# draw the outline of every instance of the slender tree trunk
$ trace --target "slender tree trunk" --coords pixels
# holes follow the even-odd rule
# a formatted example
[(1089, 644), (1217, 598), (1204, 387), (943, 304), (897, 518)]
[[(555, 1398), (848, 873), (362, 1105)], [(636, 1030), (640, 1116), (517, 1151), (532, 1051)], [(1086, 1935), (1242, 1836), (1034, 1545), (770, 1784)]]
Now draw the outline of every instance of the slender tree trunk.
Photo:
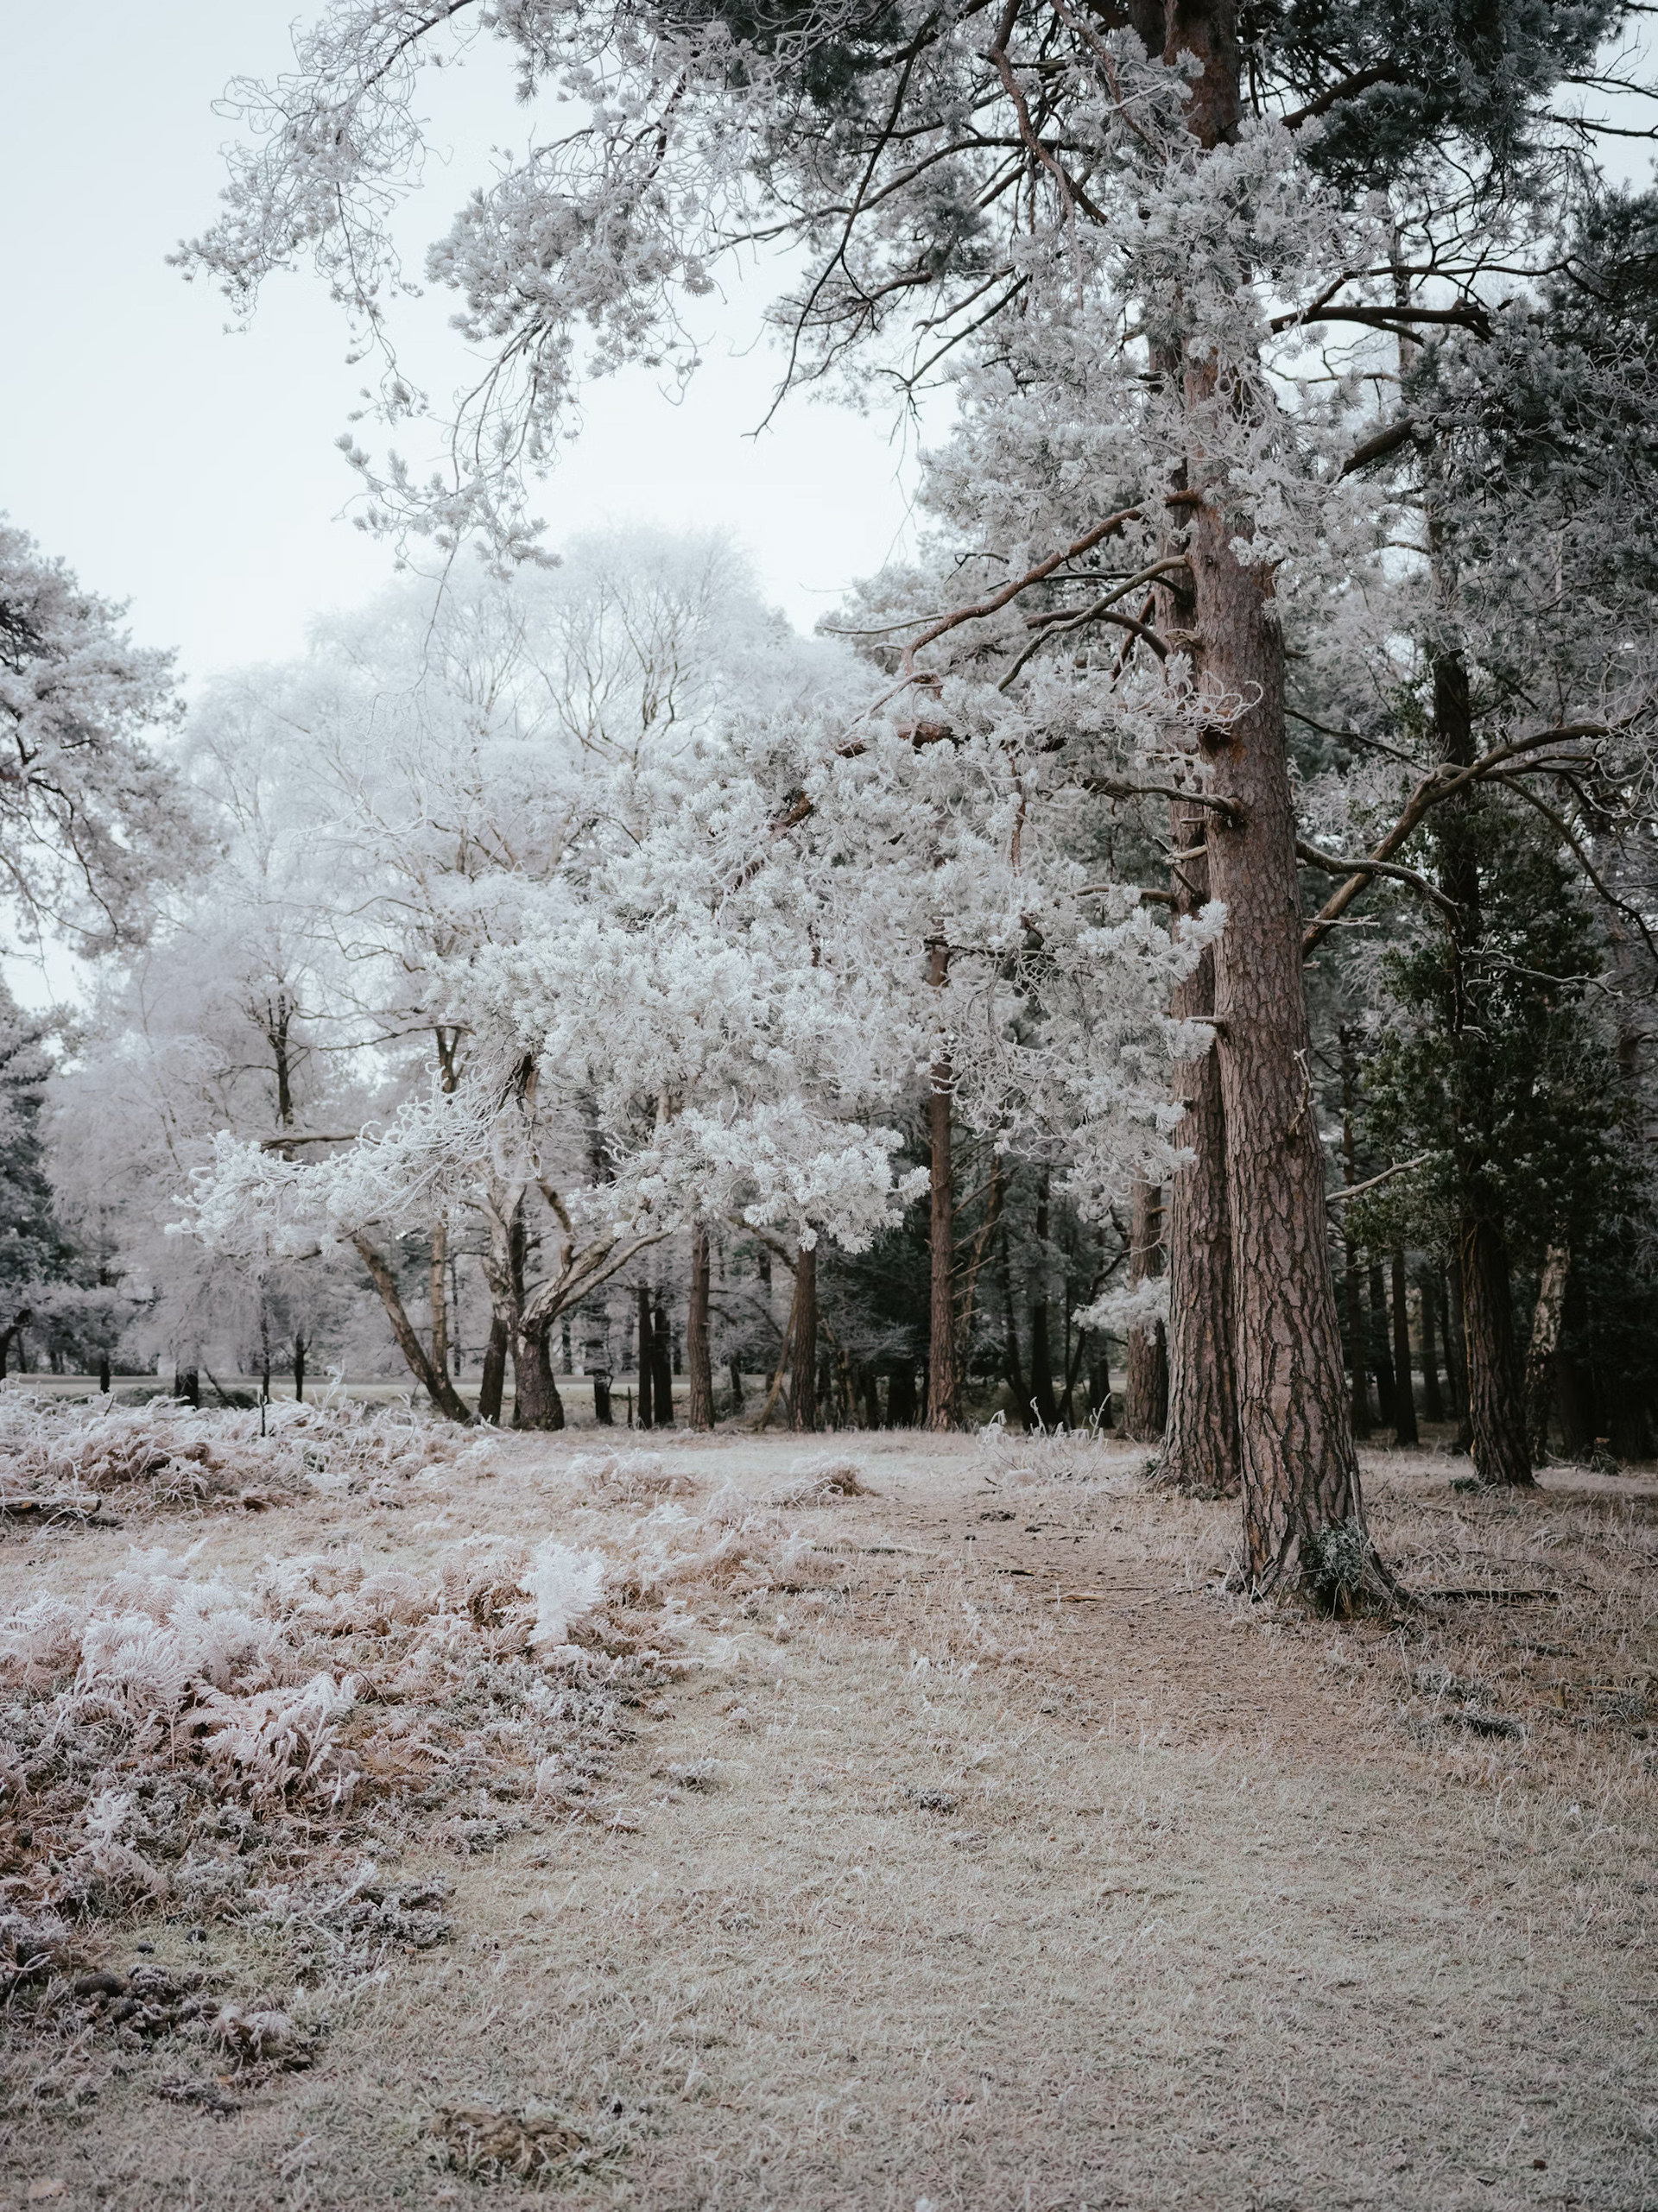
[(1396, 1248), (1390, 1259), (1395, 1387), (1394, 1421), (1396, 1444), (1402, 1447), (1416, 1445), (1420, 1440), (1413, 1383), (1405, 1255)]
[(673, 1395), (672, 1335), (660, 1286), (655, 1299), (651, 1339), (655, 1363), (653, 1406), (655, 1426), (672, 1429), (677, 1421)]
[[(949, 1431), (959, 1427), (959, 1392), (955, 1322), (952, 1117), (953, 1071), (948, 1055), (941, 1055), (931, 1070), (927, 1111), (930, 1153), (929, 1294), (929, 1336), (927, 1426), (931, 1431)], [(943, 988), (947, 970), (947, 949), (937, 943), (929, 948), (929, 980), (935, 988)]]
[(1395, 1420), (1395, 1390), (1394, 1365), (1389, 1347), (1389, 1328), (1383, 1269), (1379, 1261), (1372, 1259), (1368, 1269), (1370, 1354), (1376, 1378), (1380, 1419), (1384, 1425), (1393, 1425)]
[(637, 1426), (648, 1430), (654, 1425), (654, 1401), (655, 1364), (649, 1288), (642, 1283), (637, 1289), (637, 1365), (638, 1379)]
[(1425, 1417), (1429, 1421), (1439, 1425), (1445, 1418), (1444, 1399), (1441, 1391), (1437, 1349), (1438, 1330), (1437, 1311), (1438, 1300), (1435, 1272), (1432, 1266), (1423, 1266), (1419, 1273), (1419, 1288)]
[(482, 1362), (477, 1419), (498, 1426), (501, 1421), (511, 1325), (508, 1315), (492, 1309), (490, 1330)]
[[(446, 1368), (436, 1366), (407, 1313), (392, 1267), (365, 1234), (358, 1233), (351, 1239), (379, 1296), (399, 1347), (409, 1368), (435, 1407), (446, 1417), (469, 1425), (473, 1416), (455, 1389)], [(296, 1399), (303, 1396), (304, 1342), (296, 1336), (294, 1366)]]
[(296, 1332), (293, 1344), (292, 1371), (294, 1375), (295, 1403), (303, 1402), (306, 1375), (307, 1342), (303, 1336)]
[(1551, 1242), (1547, 1249), (1525, 1364), (1524, 1386), (1528, 1444), (1533, 1463), (1541, 1462), (1547, 1454), (1548, 1427), (1554, 1399), (1558, 1367), (1557, 1360), (1570, 1268), (1570, 1248), (1563, 1238)]
[(712, 1431), (715, 1425), (714, 1395), (710, 1348), (711, 1255), (707, 1229), (699, 1223), (692, 1231), (689, 1293), (687, 1327), (687, 1362), (689, 1372), (689, 1422), (693, 1430)]
[(1362, 1494), (1350, 1419), (1328, 1242), (1324, 1169), (1312, 1083), (1293, 800), (1284, 733), (1281, 633), (1263, 573), (1242, 569), (1231, 548), (1234, 522), (1206, 499), (1190, 533), (1201, 681), (1206, 692), (1234, 705), (1201, 742), (1213, 772), (1209, 792), (1230, 810), (1212, 822), (1207, 840), (1211, 891), (1229, 910), (1216, 961), (1216, 1007), (1232, 1255), (1244, 1514), (1249, 1578), (1261, 1592), (1296, 1583), (1318, 1565), (1317, 1546), (1329, 1531), (1363, 1525)]
[[(1154, 1442), (1164, 1433), (1170, 1387), (1166, 1335), (1161, 1323), (1132, 1327), (1129, 1331), (1124, 1420), (1125, 1435), (1137, 1442)], [(1162, 1236), (1162, 1195), (1161, 1188), (1137, 1179), (1132, 1190), (1129, 1274), (1130, 1287), (1160, 1277), (1163, 1270)]]
[(790, 1426), (797, 1431), (814, 1431), (818, 1425), (816, 1377), (818, 1349), (816, 1247), (800, 1247), (795, 1265), (794, 1322), (792, 1336), (789, 1402)]
[(433, 1366), (446, 1375), (449, 1368), (449, 1341), (446, 1273), (448, 1236), (446, 1220), (435, 1222), (431, 1230), (428, 1285)]
[(735, 1353), (731, 1356), (728, 1364), (731, 1389), (731, 1410), (733, 1413), (740, 1413), (744, 1404), (740, 1356)]
[[(1160, 1482), (1185, 1492), (1236, 1496), (1242, 1484), (1233, 1345), (1231, 1239), (1226, 1185), (1225, 1134), (1218, 1052), (1212, 1049), (1197, 1059), (1175, 1064), (1174, 1095), (1185, 1111), (1173, 1140), (1193, 1157), (1171, 1179), (1167, 1226), (1169, 1307), (1168, 1330), (1168, 1413), (1156, 1474)], [(1206, 903), (1209, 894), (1206, 810), (1175, 802), (1171, 810), (1172, 844), (1182, 856), (1174, 864), (1171, 879), (1174, 915), (1188, 919)], [(1176, 1020), (1200, 1020), (1214, 1011), (1215, 954), (1206, 949), (1196, 971), (1174, 992), (1170, 1010)]]
[(1483, 1484), (1515, 1488), (1532, 1485), (1533, 1476), (1523, 1420), (1523, 1398), (1514, 1325), (1508, 1255), (1502, 1239), (1491, 1223), (1470, 1217), (1463, 1222), (1459, 1239), (1473, 1457), (1476, 1473)]
[(1564, 1301), (1563, 1328), (1564, 1340), (1557, 1355), (1563, 1449), (1574, 1459), (1588, 1456), (1599, 1431), (1593, 1376), (1576, 1350), (1588, 1324), (1588, 1302), (1580, 1269), (1574, 1267), (1568, 1271)]
[(1004, 1341), (1008, 1377), (1016, 1419), (1022, 1430), (1028, 1430), (1031, 1419), (1030, 1398), (1022, 1369), (1012, 1289), (1010, 1261), (1006, 1237), (1003, 1241), (1001, 1274), (1004, 1313)]
[(15, 1343), (20, 1339), (22, 1331), (32, 1318), (32, 1311), (26, 1307), (19, 1311), (0, 1333), (0, 1381), (7, 1376), (10, 1354)]
[(873, 1366), (866, 1362), (862, 1368), (859, 1379), (863, 1402), (864, 1425), (868, 1430), (876, 1431), (883, 1425), (877, 1375)]
[(1452, 1449), (1460, 1453), (1470, 1452), (1472, 1440), (1466, 1366), (1466, 1316), (1459, 1248), (1452, 1254), (1446, 1272), (1447, 1319), (1446, 1336), (1446, 1373), (1452, 1404), (1452, 1414), (1459, 1425)]

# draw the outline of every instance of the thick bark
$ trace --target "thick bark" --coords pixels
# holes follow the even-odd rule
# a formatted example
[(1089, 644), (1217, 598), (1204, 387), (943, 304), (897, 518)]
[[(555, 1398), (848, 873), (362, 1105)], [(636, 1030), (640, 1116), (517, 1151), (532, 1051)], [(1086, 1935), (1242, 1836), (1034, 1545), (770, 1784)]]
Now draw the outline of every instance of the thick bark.
[(795, 1261), (795, 1282), (789, 1387), (790, 1426), (797, 1431), (812, 1431), (817, 1428), (817, 1371), (818, 1337), (815, 1248), (801, 1247)]
[(712, 1431), (716, 1424), (709, 1330), (711, 1281), (711, 1257), (707, 1229), (699, 1223), (692, 1232), (689, 1292), (686, 1339), (689, 1395), (688, 1419), (693, 1430)]
[(673, 1393), (672, 1338), (671, 1330), (660, 1288), (655, 1298), (652, 1333), (652, 1348), (655, 1364), (653, 1400), (655, 1426), (668, 1429), (675, 1426), (676, 1418)]
[(511, 1337), (515, 1383), (515, 1406), (513, 1420), (514, 1429), (562, 1431), (566, 1421), (552, 1365), (550, 1324), (529, 1325), (521, 1321)]
[(1445, 1400), (1441, 1391), (1437, 1347), (1438, 1333), (1438, 1293), (1435, 1270), (1427, 1266), (1421, 1270), (1419, 1279), (1424, 1413), (1427, 1420), (1438, 1424), (1445, 1419)]
[[(446, 1368), (436, 1366), (407, 1313), (393, 1270), (384, 1256), (364, 1234), (358, 1232), (351, 1240), (379, 1297), (399, 1347), (409, 1368), (436, 1408), (450, 1419), (469, 1425), (473, 1416), (455, 1389)], [(302, 1341), (296, 1337), (294, 1366), (296, 1398), (302, 1396), (304, 1351)]]
[(497, 1426), (500, 1423), (504, 1395), (504, 1384), (510, 1332), (510, 1319), (503, 1313), (492, 1311), (490, 1331), (483, 1360), (477, 1412), (478, 1419)]
[(642, 1283), (636, 1291), (638, 1396), (636, 1419), (639, 1428), (649, 1429), (653, 1426), (655, 1365), (650, 1294), (649, 1287)]
[(1201, 685), (1230, 711), (1202, 739), (1212, 771), (1211, 794), (1230, 809), (1210, 826), (1210, 889), (1229, 911), (1216, 962), (1216, 1007), (1233, 1267), (1235, 1336), (1247, 1572), (1257, 1591), (1293, 1584), (1319, 1568), (1317, 1548), (1328, 1531), (1363, 1523), (1362, 1495), (1349, 1413), (1328, 1243), (1324, 1168), (1312, 1084), (1293, 802), (1284, 735), (1281, 635), (1262, 572), (1243, 570), (1231, 547), (1235, 524), (1208, 502), (1198, 510), (1190, 540)]
[(432, 1362), (437, 1369), (447, 1375), (449, 1364), (448, 1305), (446, 1274), (448, 1255), (447, 1223), (441, 1220), (434, 1223), (431, 1231), (428, 1280)]
[[(1492, 1193), (1488, 1158), (1490, 1115), (1485, 1065), (1489, 1046), (1481, 1008), (1468, 999), (1483, 931), (1478, 836), (1470, 795), (1448, 802), (1439, 825), (1440, 885), (1459, 910), (1451, 928), (1452, 957), (1449, 1050), (1455, 1059), (1461, 1122), (1457, 1131), (1461, 1210), (1458, 1236), (1469, 1444), (1479, 1480), (1494, 1485), (1522, 1486), (1532, 1482), (1521, 1364), (1516, 1343), (1507, 1252), (1499, 1204)], [(1468, 671), (1459, 653), (1446, 651), (1433, 664), (1437, 749), (1446, 764), (1466, 765), (1474, 754)]]
[[(1129, 1333), (1124, 1406), (1124, 1434), (1136, 1442), (1153, 1442), (1164, 1434), (1170, 1388), (1166, 1334), (1161, 1323), (1131, 1328)], [(1129, 1272), (1130, 1287), (1161, 1276), (1163, 1271), (1161, 1189), (1136, 1179), (1132, 1190)], [(1035, 1389), (1035, 1347), (1033, 1343), (1033, 1386)]]
[[(1218, 1052), (1212, 1049), (1198, 1059), (1174, 1065), (1174, 1096), (1185, 1110), (1173, 1141), (1193, 1156), (1171, 1181), (1167, 1223), (1169, 1305), (1168, 1346), (1168, 1400), (1157, 1480), (1180, 1491), (1233, 1496), (1240, 1492), (1241, 1476), (1233, 1342), (1231, 1233), (1226, 1186), (1225, 1134)], [(1191, 916), (1209, 897), (1206, 810), (1176, 803), (1171, 812), (1174, 846), (1187, 856), (1173, 868), (1172, 893), (1176, 917)], [(1171, 1010), (1176, 1020), (1199, 1020), (1214, 1011), (1215, 956), (1212, 947), (1174, 995)]]
[[(951, 1431), (960, 1425), (954, 1282), (954, 1205), (952, 1121), (953, 1077), (950, 1059), (944, 1055), (932, 1067), (927, 1105), (930, 1197), (929, 1246), (929, 1333), (927, 1427), (932, 1431)], [(929, 948), (930, 981), (935, 988), (943, 988), (947, 969), (947, 948), (937, 944)]]
[(1393, 1417), (1396, 1444), (1413, 1447), (1420, 1441), (1413, 1383), (1405, 1255), (1396, 1248), (1391, 1256), (1390, 1270), (1395, 1389)]
[(1530, 1457), (1535, 1464), (1546, 1456), (1549, 1423), (1554, 1405), (1558, 1368), (1557, 1360), (1570, 1268), (1570, 1249), (1563, 1239), (1552, 1242), (1547, 1249), (1526, 1358), (1524, 1377), (1526, 1431)]
[(1508, 1255), (1502, 1238), (1490, 1222), (1471, 1216), (1461, 1223), (1459, 1241), (1473, 1459), (1476, 1473), (1482, 1484), (1515, 1488), (1532, 1485), (1533, 1476), (1525, 1431), (1521, 1374), (1515, 1334)]

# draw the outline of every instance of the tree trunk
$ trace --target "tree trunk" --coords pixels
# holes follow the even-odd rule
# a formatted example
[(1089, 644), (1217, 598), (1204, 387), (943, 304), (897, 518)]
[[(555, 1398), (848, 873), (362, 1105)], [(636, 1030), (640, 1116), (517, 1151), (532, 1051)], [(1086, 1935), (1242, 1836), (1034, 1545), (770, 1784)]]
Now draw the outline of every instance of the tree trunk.
[(1419, 1273), (1419, 1286), (1425, 1417), (1436, 1425), (1445, 1419), (1444, 1400), (1440, 1386), (1437, 1347), (1438, 1331), (1438, 1297), (1434, 1270), (1431, 1266), (1423, 1267)]
[(510, 1323), (506, 1314), (492, 1310), (490, 1330), (483, 1360), (477, 1413), (479, 1420), (498, 1426), (501, 1419), (510, 1330)]
[(1472, 1452), (1476, 1473), (1482, 1484), (1515, 1488), (1532, 1485), (1533, 1476), (1525, 1431), (1522, 1384), (1515, 1334), (1508, 1256), (1502, 1237), (1491, 1223), (1470, 1217), (1461, 1223), (1459, 1238)]
[(1394, 1420), (1396, 1444), (1402, 1447), (1416, 1446), (1420, 1440), (1413, 1383), (1405, 1255), (1396, 1248), (1391, 1257), (1391, 1292), (1395, 1387)]
[(792, 1336), (789, 1399), (790, 1426), (797, 1431), (814, 1431), (817, 1426), (816, 1384), (818, 1337), (815, 1247), (800, 1247), (795, 1265), (794, 1323)]
[[(1362, 1273), (1358, 1247), (1343, 1223), (1340, 1231), (1345, 1261), (1343, 1306), (1350, 1381), (1350, 1418), (1355, 1438), (1367, 1438), (1372, 1431), (1369, 1385), (1368, 1330), (1363, 1310)], [(1338, 1033), (1343, 1109), (1342, 1142), (1345, 1179), (1350, 1188), (1358, 1181), (1354, 1119), (1358, 1098), (1358, 1065), (1354, 1030), (1344, 1025)]]
[(447, 1287), (446, 1280), (448, 1239), (446, 1221), (439, 1220), (431, 1230), (428, 1285), (432, 1361), (434, 1368), (446, 1375), (449, 1368), (449, 1343)]
[(649, 1288), (642, 1284), (637, 1288), (637, 1360), (638, 1387), (637, 1426), (648, 1430), (653, 1426), (655, 1364)]
[(733, 1413), (740, 1413), (744, 1404), (740, 1360), (739, 1355), (733, 1353), (728, 1362), (731, 1389), (731, 1410)]
[(1395, 1420), (1395, 1389), (1394, 1365), (1389, 1347), (1389, 1327), (1383, 1271), (1379, 1261), (1372, 1260), (1368, 1267), (1368, 1351), (1375, 1375), (1380, 1419), (1384, 1425), (1392, 1425)]
[(296, 1332), (294, 1340), (292, 1363), (296, 1404), (303, 1402), (306, 1372), (307, 1343), (303, 1337)]
[(1453, 1451), (1467, 1451), (1475, 1438), (1468, 1423), (1468, 1318), (1463, 1309), (1463, 1263), (1453, 1251), (1446, 1267), (1446, 1386), (1450, 1391), (1450, 1416), (1457, 1424), (1457, 1438), (1452, 1445)]
[(1012, 1394), (1014, 1410), (1021, 1429), (1028, 1431), (1031, 1420), (1030, 1397), (1022, 1370), (1012, 1291), (1011, 1267), (1006, 1237), (1003, 1241), (1001, 1274), (1004, 1313), (1004, 1345), (1009, 1383)]
[[(1132, 1327), (1129, 1332), (1125, 1393), (1124, 1433), (1134, 1441), (1149, 1444), (1164, 1434), (1170, 1387), (1166, 1334), (1161, 1323)], [(1137, 1179), (1132, 1191), (1129, 1271), (1130, 1287), (1161, 1276), (1163, 1270), (1162, 1238), (1162, 1195), (1161, 1188)], [(1033, 1348), (1033, 1384), (1034, 1387), (1035, 1353)]]
[(515, 1382), (514, 1429), (560, 1431), (566, 1426), (566, 1417), (552, 1364), (550, 1321), (528, 1327), (521, 1321), (511, 1337)]
[[(436, 1367), (406, 1312), (394, 1272), (386, 1259), (366, 1236), (359, 1231), (351, 1239), (370, 1274), (405, 1361), (436, 1408), (448, 1418), (467, 1425), (474, 1418), (456, 1391), (446, 1368)], [(303, 1341), (295, 1337), (295, 1399), (302, 1397), (304, 1367)]]
[[(1168, 1330), (1168, 1410), (1156, 1473), (1159, 1482), (1187, 1493), (1236, 1496), (1241, 1485), (1233, 1330), (1231, 1234), (1226, 1185), (1225, 1134), (1218, 1052), (1213, 1049), (1197, 1059), (1174, 1065), (1174, 1097), (1185, 1111), (1173, 1140), (1193, 1157), (1171, 1180), (1167, 1225), (1169, 1307)], [(1191, 917), (1209, 896), (1206, 810), (1176, 802), (1170, 812), (1173, 844), (1186, 856), (1171, 872), (1175, 916)], [(1214, 1011), (1215, 954), (1210, 947), (1190, 977), (1174, 994), (1170, 1011), (1176, 1021), (1198, 1020)]]
[[(930, 1196), (929, 1252), (929, 1332), (927, 1426), (931, 1431), (952, 1431), (960, 1425), (955, 1317), (952, 1133), (952, 1069), (948, 1055), (941, 1055), (932, 1067), (927, 1103)], [(941, 989), (947, 973), (947, 950), (943, 945), (929, 947), (930, 982)]]
[(26, 1306), (19, 1311), (0, 1333), (0, 1381), (7, 1376), (10, 1355), (14, 1343), (20, 1338), (22, 1332), (32, 1318), (32, 1311)]
[(691, 1242), (690, 1280), (686, 1340), (689, 1393), (688, 1419), (693, 1430), (712, 1431), (715, 1425), (714, 1395), (710, 1348), (711, 1257), (707, 1229), (699, 1223), (693, 1229)]
[[(1235, 1345), (1247, 1571), (1253, 1588), (1265, 1593), (1319, 1573), (1320, 1544), (1330, 1531), (1349, 1527), (1363, 1537), (1363, 1508), (1329, 1255), (1324, 1169), (1312, 1084), (1294, 810), (1284, 733), (1281, 634), (1263, 572), (1243, 570), (1231, 549), (1233, 521), (1206, 500), (1191, 532), (1199, 679), (1206, 692), (1233, 706), (1200, 740), (1213, 772), (1208, 791), (1229, 810), (1212, 822), (1207, 840), (1211, 892), (1229, 911), (1217, 953), (1215, 992), (1235, 1305)], [(1366, 1581), (1384, 1588), (1386, 1577), (1370, 1570)]]
[(878, 1430), (883, 1425), (877, 1375), (872, 1365), (866, 1363), (861, 1368), (859, 1380), (863, 1401), (864, 1425), (870, 1431)]
[(1557, 1376), (1557, 1360), (1570, 1267), (1569, 1248), (1563, 1239), (1548, 1244), (1534, 1316), (1524, 1372), (1526, 1431), (1530, 1457), (1535, 1464), (1545, 1458)]
[(886, 1425), (890, 1428), (905, 1428), (915, 1426), (918, 1407), (914, 1368), (907, 1359), (894, 1362), (889, 1371)]
[(673, 1429), (676, 1421), (673, 1394), (672, 1335), (660, 1287), (655, 1300), (651, 1339), (654, 1363), (653, 1411), (656, 1427)]
[(1573, 1268), (1568, 1271), (1564, 1302), (1563, 1343), (1557, 1356), (1563, 1449), (1571, 1458), (1587, 1457), (1600, 1431), (1593, 1377), (1579, 1350), (1588, 1321), (1588, 1303), (1580, 1270)]

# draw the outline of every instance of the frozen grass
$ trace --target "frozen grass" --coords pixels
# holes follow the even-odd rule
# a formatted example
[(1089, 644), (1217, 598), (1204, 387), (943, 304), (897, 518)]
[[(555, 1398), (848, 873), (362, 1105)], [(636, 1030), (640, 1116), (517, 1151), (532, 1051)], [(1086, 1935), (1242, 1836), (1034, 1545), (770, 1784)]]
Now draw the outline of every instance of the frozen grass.
[[(220, 1908), (115, 1884), (55, 1905), (76, 1965), (202, 1980), (148, 2033), (59, 1973), (21, 1993), (6, 2073), (11, 2190), (59, 2179), (71, 2204), (368, 2207), (541, 2201), (535, 2184), (644, 2208), (1242, 2207), (1592, 2205), (1634, 2210), (1656, 2203), (1651, 2004), (1653, 1485), (1561, 1476), (1541, 1496), (1504, 1502), (1452, 1492), (1458, 1462), (1378, 1455), (1369, 1480), (1378, 1536), (1413, 1588), (1559, 1591), (1509, 1603), (1463, 1597), (1345, 1627), (1225, 1596), (1232, 1509), (1146, 1493), (1140, 1452), (1065, 1439), (979, 1444), (880, 1437), (805, 1467), (788, 1439), (615, 1456), (503, 1438), (490, 1464), (417, 1463), (407, 1476), (246, 1517), (200, 1517), (191, 1577), (223, 1586), (279, 1647), (276, 1674), (373, 1684), (332, 1725), (363, 1776), (337, 1806), (326, 1761), (270, 1801), (218, 1783), (224, 1811), (282, 1835)], [(73, 1527), (0, 1550), (10, 1602), (113, 1607), (136, 1531)], [(568, 1613), (598, 1560), (601, 1598), (554, 1664), (531, 1639), (547, 1602)], [(604, 1705), (588, 1680), (651, 1649), (657, 1674)], [(535, 1685), (594, 1705), (590, 1730), (524, 1710)], [(452, 1594), (457, 1560), (497, 1563), (480, 1604)], [(271, 2052), (215, 2021), (280, 2014)], [(177, 1881), (185, 1864), (129, 1829), (115, 1837)], [(79, 1665), (27, 1692), (39, 1704), (74, 1693)], [(194, 1754), (147, 1778), (179, 1796)], [(407, 1774), (368, 1753), (422, 1741)]]

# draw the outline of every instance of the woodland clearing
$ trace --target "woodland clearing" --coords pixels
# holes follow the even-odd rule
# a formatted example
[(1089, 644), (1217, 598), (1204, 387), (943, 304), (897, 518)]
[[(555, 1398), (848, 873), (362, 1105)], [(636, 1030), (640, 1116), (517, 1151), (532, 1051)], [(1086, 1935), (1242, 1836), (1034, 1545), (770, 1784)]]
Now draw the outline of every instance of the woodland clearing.
[[(546, 2203), (549, 2193), (645, 2208), (1649, 2207), (1658, 2200), (1651, 1937), (1658, 1481), (1555, 1468), (1538, 1494), (1492, 1496), (1452, 1487), (1466, 1463), (1432, 1451), (1367, 1455), (1376, 1541), (1414, 1591), (1457, 1590), (1389, 1622), (1249, 1603), (1221, 1589), (1236, 1508), (1148, 1492), (1142, 1453), (1061, 1439), (851, 1435), (803, 1461), (798, 1439), (653, 1439), (658, 1449), (597, 1451), (595, 1433), (353, 1448), (345, 1429), (284, 1450), (301, 1493), (244, 1476), (193, 1498), (153, 1474), (80, 1517), (0, 1541), (7, 1696), (59, 1715), (8, 1771), (7, 1896), (47, 1950), (6, 2003), (2, 2203), (225, 2209)], [(194, 1715), (275, 1692), (175, 1692), (169, 1729), (85, 1735), (90, 1629), (21, 1688), (18, 1621), (125, 1618), (171, 1577), (235, 1597), (264, 1636), (269, 1678), (294, 1679), (347, 1633), (354, 1703), (320, 1726), (262, 1798), (249, 1756), (214, 1767)], [(603, 1563), (604, 1597), (509, 1571), (547, 1538)], [(220, 1461), (257, 1457), (249, 1421), (194, 1416)], [(522, 1684), (568, 1693), (514, 1718)]]

